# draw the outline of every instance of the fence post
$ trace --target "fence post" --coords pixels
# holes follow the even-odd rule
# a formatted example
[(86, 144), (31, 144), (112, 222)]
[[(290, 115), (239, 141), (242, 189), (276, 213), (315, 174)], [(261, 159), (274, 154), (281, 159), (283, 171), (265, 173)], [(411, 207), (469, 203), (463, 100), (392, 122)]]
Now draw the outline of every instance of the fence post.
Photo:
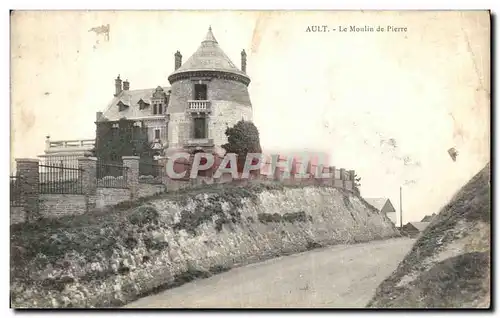
[(96, 207), (97, 181), (97, 158), (91, 157), (81, 157), (77, 159), (78, 161), (78, 168), (83, 170), (79, 172), (80, 181), (82, 187), (82, 191), (85, 196), (86, 208), (86, 212), (88, 212)]
[(39, 208), (39, 159), (33, 159), (21, 158), (16, 160), (16, 172), (20, 179), (21, 189), (21, 193), (27, 222), (37, 221), (41, 216)]
[(331, 179), (330, 180), (331, 186), (335, 186), (336, 172), (336, 168), (335, 166), (331, 166), (329, 167), (331, 175)]
[(351, 182), (351, 188), (350, 190), (354, 192), (355, 192), (355, 170), (350, 170), (348, 171), (349, 175), (349, 179)]
[(133, 200), (138, 197), (139, 177), (139, 164), (140, 156), (123, 156), (122, 158), (123, 162), (123, 166), (128, 168), (127, 171), (127, 184), (129, 188), (130, 192), (130, 199)]
[(346, 170), (343, 168), (341, 168), (340, 171), (340, 178), (342, 181), (342, 188), (346, 189), (344, 188), (346, 187), (345, 180), (346, 182), (345, 178), (346, 180), (345, 176)]
[(168, 175), (166, 170), (168, 159), (165, 157), (161, 157), (163, 158), (158, 159), (157, 164), (162, 167), (158, 168), (163, 170), (160, 172), (161, 180), (162, 184), (166, 187), (167, 187), (168, 179)]

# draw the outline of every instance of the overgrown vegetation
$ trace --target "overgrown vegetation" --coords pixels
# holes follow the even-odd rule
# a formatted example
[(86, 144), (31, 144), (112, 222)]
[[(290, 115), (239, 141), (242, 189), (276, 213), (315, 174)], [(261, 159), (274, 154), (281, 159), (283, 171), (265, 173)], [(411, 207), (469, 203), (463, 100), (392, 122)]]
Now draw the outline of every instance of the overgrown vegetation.
[[(216, 231), (233, 232), (237, 227), (255, 233), (254, 223), (264, 222), (295, 223), (313, 222), (312, 217), (303, 211), (294, 211), (281, 214), (270, 214), (262, 213), (255, 216), (242, 215), (242, 210), (247, 202), (258, 204), (259, 195), (262, 191), (301, 187), (297, 185), (290, 186), (275, 182), (262, 182), (241, 186), (229, 184), (203, 187), (156, 195), (133, 202), (125, 202), (103, 211), (57, 219), (45, 219), (33, 224), (15, 225), (11, 227), (11, 297), (15, 305), (32, 304), (36, 300), (41, 307), (63, 307), (96, 305), (101, 306), (119, 306), (133, 299), (164, 288), (171, 288), (196, 278), (205, 277), (227, 270), (225, 266), (216, 265), (209, 269), (198, 267), (198, 263), (206, 267), (205, 261), (190, 257), (213, 257), (206, 255), (198, 255), (199, 250), (208, 250), (212, 243), (220, 244), (212, 231), (202, 232), (200, 226), (213, 227)], [(256, 254), (258, 260), (294, 252), (296, 246), (283, 250), (281, 245)], [(320, 243), (311, 239), (298, 245), (299, 250), (321, 247)], [(175, 216), (163, 214), (163, 207), (176, 210)], [(164, 284), (153, 291), (152, 279)], [(217, 258), (226, 252), (215, 249)], [(280, 228), (281, 235), (289, 236), (284, 228)], [(188, 231), (188, 237), (178, 231)], [(193, 262), (186, 270), (186, 262)]]
[[(109, 163), (122, 163), (122, 156), (139, 156), (142, 163), (154, 163), (153, 158), (155, 151), (151, 149), (147, 133), (147, 128), (142, 122), (140, 126), (136, 126), (136, 121), (123, 118), (117, 122), (101, 121), (96, 123), (96, 140), (95, 147), (92, 152), (95, 157), (104, 162)], [(120, 175), (121, 171), (108, 167), (98, 166), (98, 169), (108, 169), (109, 171), (98, 172), (98, 175)], [(154, 175), (155, 171), (150, 165), (140, 165), (140, 175)]]
[(225, 132), (229, 142), (221, 146), (228, 153), (235, 153), (237, 156), (237, 167), (239, 172), (243, 171), (246, 158), (248, 153), (262, 153), (260, 142), (259, 131), (253, 122), (241, 120), (232, 127), (228, 127)]
[(306, 221), (312, 222), (312, 218), (311, 216), (307, 216), (305, 212), (304, 211), (300, 211), (298, 212), (286, 213), (282, 215), (275, 213), (274, 214), (262, 213), (258, 214), (258, 218), (259, 222), (266, 224), (268, 223), (272, 223), (287, 222), (291, 223), (300, 222), (308, 222)]
[[(470, 235), (469, 230), (480, 222), (487, 224), (491, 223), (490, 164), (473, 177), (440, 212), (415, 243), (410, 252), (400, 264), (395, 272), (379, 286), (374, 297), (368, 306), (375, 307), (397, 307), (401, 306), (422, 307), (435, 306), (438, 301), (432, 297), (417, 298), (413, 297), (420, 293), (441, 293), (439, 299), (450, 297), (459, 297), (453, 292), (447, 293), (445, 286), (450, 283), (455, 284), (461, 284), (469, 280), (470, 284), (460, 291), (462, 299), (467, 292), (476, 296), (476, 275), (480, 271), (489, 273), (489, 267), (484, 265), (484, 256), (472, 255), (461, 258), (450, 259), (439, 264), (435, 264), (434, 269), (429, 270), (427, 261), (441, 252), (449, 243)], [(457, 268), (458, 264), (468, 264), (472, 266), (476, 256), (481, 269), (473, 269), (474, 274), (466, 270)], [(398, 285), (404, 275), (411, 275), (419, 277), (412, 283), (405, 285)], [(476, 247), (482, 251), (491, 249), (489, 245)], [(437, 289), (432, 292), (429, 288), (432, 284)], [(441, 300), (440, 304), (451, 304), (446, 300)], [(452, 302), (454, 306), (461, 306), (457, 302)]]

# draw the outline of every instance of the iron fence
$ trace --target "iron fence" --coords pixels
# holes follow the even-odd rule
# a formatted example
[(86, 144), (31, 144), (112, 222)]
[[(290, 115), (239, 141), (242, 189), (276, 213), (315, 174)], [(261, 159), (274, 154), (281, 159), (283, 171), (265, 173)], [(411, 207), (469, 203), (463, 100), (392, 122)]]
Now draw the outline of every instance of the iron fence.
[(10, 176), (10, 206), (13, 207), (23, 206), (23, 199), (22, 184), (22, 180), (20, 177), (16, 176)]
[(78, 158), (82, 156), (75, 155), (55, 156), (42, 155), (44, 156), (39, 156), (42, 165), (53, 166), (64, 167), (75, 168), (79, 168), (78, 159)]
[(105, 188), (128, 188), (128, 184), (127, 179), (128, 168), (121, 163), (107, 163), (98, 161), (96, 166), (97, 178), (97, 186)]
[(52, 165), (39, 165), (39, 192), (45, 194), (83, 194), (83, 184), (81, 176), (84, 169), (71, 167)]
[(139, 183), (162, 184), (163, 178), (166, 174), (166, 171), (164, 166), (155, 162), (152, 163), (148, 162), (139, 162)]

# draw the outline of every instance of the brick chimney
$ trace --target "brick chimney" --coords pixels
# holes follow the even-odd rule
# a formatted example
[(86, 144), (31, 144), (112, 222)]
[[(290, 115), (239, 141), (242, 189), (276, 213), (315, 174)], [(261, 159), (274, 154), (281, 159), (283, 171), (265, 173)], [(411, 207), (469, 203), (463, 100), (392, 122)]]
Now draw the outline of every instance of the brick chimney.
[(115, 80), (115, 93), (114, 95), (115, 97), (119, 95), (122, 91), (122, 80), (120, 79), (120, 75), (118, 75), (118, 76)]
[(124, 91), (128, 91), (130, 86), (130, 84), (128, 80), (125, 80), (123, 83), (123, 89)]
[(96, 112), (96, 121), (99, 121), (103, 114), (103, 112)]
[(247, 57), (245, 50), (242, 50), (241, 55), (241, 68), (242, 72), (246, 73), (246, 67), (247, 61), (246, 57)]
[(181, 67), (182, 63), (182, 56), (180, 52), (178, 50), (175, 54), (175, 70), (176, 70)]

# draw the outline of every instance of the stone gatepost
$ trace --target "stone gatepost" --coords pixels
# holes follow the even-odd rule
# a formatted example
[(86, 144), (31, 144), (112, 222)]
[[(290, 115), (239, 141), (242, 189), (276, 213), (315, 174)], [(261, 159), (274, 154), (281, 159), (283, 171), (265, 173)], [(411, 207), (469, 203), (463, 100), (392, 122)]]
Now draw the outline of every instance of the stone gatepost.
[(139, 178), (139, 164), (140, 156), (123, 156), (122, 158), (124, 167), (128, 168), (126, 176), (127, 176), (127, 185), (130, 191), (130, 200), (134, 200), (138, 198)]
[(16, 160), (16, 171), (21, 187), (21, 192), (24, 208), (26, 220), (24, 221), (33, 222), (41, 218), (39, 206), (39, 159), (34, 159), (21, 158)]
[(331, 176), (330, 180), (330, 184), (331, 186), (335, 186), (336, 172), (336, 167), (334, 166), (330, 166), (329, 168)]
[(342, 182), (342, 188), (344, 188), (345, 190), (346, 186), (345, 180), (346, 178), (346, 170), (343, 168), (341, 168), (340, 171), (340, 178)]
[(349, 170), (348, 172), (349, 176), (350, 186), (350, 190), (354, 192), (355, 190), (355, 170)]
[(79, 172), (79, 177), (82, 187), (82, 192), (85, 196), (86, 208), (86, 212), (93, 210), (96, 206), (97, 184), (97, 158), (93, 157), (81, 157), (77, 159), (78, 161), (78, 167), (83, 170)]

